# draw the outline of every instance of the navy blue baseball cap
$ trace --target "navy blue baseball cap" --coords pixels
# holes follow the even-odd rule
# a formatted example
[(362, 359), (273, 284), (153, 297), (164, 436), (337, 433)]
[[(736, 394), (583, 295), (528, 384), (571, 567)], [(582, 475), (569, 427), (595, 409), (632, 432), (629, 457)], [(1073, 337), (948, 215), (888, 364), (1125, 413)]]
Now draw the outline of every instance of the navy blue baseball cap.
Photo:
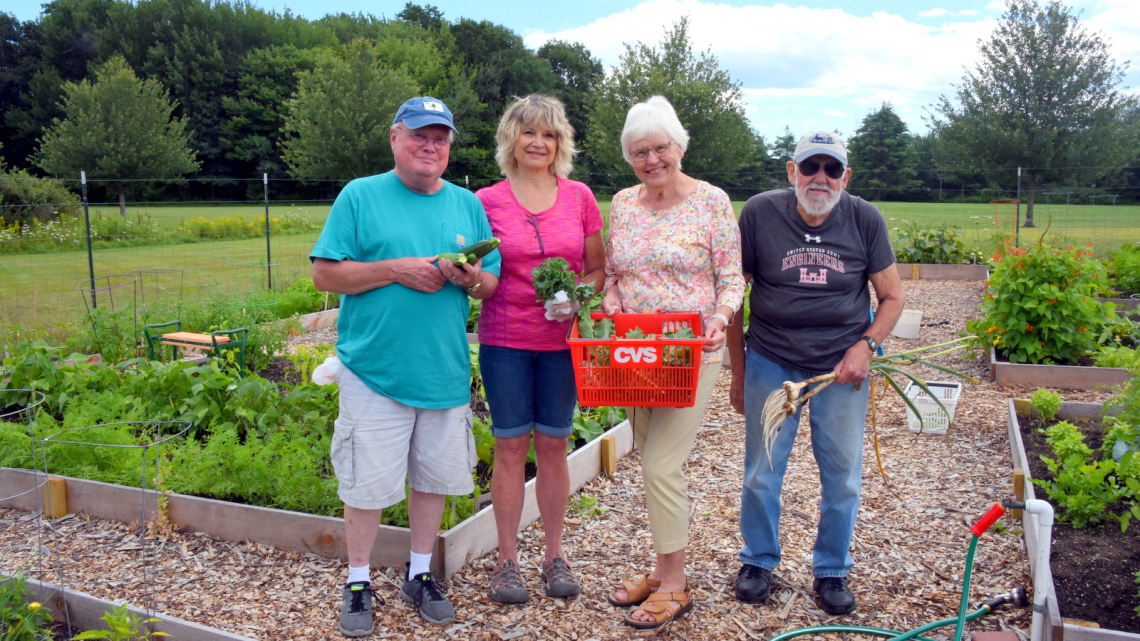
[(441, 101), (432, 97), (427, 96), (411, 98), (399, 108), (393, 121), (393, 125), (403, 122), (408, 129), (416, 129), (430, 125), (444, 125), (459, 133), (454, 125), (452, 113), (448, 107)]

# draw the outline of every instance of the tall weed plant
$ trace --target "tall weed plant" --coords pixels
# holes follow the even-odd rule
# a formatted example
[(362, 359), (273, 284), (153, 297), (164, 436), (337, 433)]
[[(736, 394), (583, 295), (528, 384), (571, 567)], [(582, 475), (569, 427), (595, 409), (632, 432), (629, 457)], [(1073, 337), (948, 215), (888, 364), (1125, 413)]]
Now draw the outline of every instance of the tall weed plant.
[(1008, 243), (993, 258), (988, 291), (982, 302), (983, 317), (967, 323), (967, 331), (979, 337), (975, 345), (984, 349), (992, 345), (1011, 362), (1041, 364), (1075, 364), (1095, 350), (1098, 335), (1105, 323), (1118, 318), (1111, 308), (1095, 300), (1104, 288), (1107, 272), (1104, 264), (1093, 257), (1093, 251), (1071, 247), (1055, 248), (1042, 241), (1021, 249)]

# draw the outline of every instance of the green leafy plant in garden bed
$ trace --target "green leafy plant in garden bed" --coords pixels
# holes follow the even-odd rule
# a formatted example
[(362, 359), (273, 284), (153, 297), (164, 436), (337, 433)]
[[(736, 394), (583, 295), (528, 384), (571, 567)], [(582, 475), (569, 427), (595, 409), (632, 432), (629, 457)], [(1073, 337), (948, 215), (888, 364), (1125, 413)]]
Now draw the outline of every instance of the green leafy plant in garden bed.
[[(47, 395), (30, 438), (27, 425), (0, 423), (0, 467), (33, 468), (31, 442), (69, 428), (99, 426), (82, 431), (84, 442), (127, 445), (154, 441), (155, 433), (139, 431), (138, 421), (188, 421), (191, 425), (186, 437), (161, 447), (161, 467), (178, 473), (164, 475), (163, 490), (324, 515), (339, 515), (342, 507), (336, 493), (337, 483), (328, 458), (334, 419), (338, 411), (336, 386), (311, 383), (311, 370), (333, 351), (331, 347), (302, 349), (288, 359), (304, 377), (298, 385), (278, 384), (255, 375), (241, 376), (217, 360), (202, 364), (129, 359), (116, 364), (89, 362), (41, 339), (19, 345), (3, 363), (7, 378), (0, 389), (0, 408), (23, 407), (29, 403), (26, 392), (4, 391), (27, 387)], [(135, 486), (143, 476), (143, 461), (138, 449), (51, 444), (44, 445), (51, 473)], [(617, 408), (598, 408), (575, 415), (574, 441), (592, 441), (610, 424), (624, 419)], [(449, 527), (474, 514), (479, 493), (472, 497), (449, 497), (444, 526)], [(474, 430), (480, 460), (492, 466), (494, 441), (488, 420), (475, 419)], [(385, 509), (384, 523), (407, 526), (405, 503)], [(156, 453), (151, 450), (145, 467), (153, 471)], [(103, 425), (120, 422), (136, 422), (132, 425)]]
[[(1140, 519), (1140, 452), (1129, 448), (1116, 458), (1113, 453), (1119, 442), (1135, 446), (1140, 437), (1140, 384), (1134, 376), (1140, 374), (1140, 367), (1133, 365), (1130, 370), (1134, 377), (1108, 405), (1122, 410), (1114, 417), (1106, 417), (1102, 442), (1097, 451), (1087, 445), (1084, 435), (1077, 426), (1065, 421), (1058, 422), (1044, 429), (1046, 441), (1055, 457), (1040, 456), (1052, 475), (1053, 479), (1033, 479), (1034, 483), (1043, 488), (1056, 507), (1058, 520), (1079, 529), (1093, 523), (1118, 520), (1122, 530), (1126, 530), (1133, 519)], [(1054, 392), (1039, 389), (1031, 400), (1044, 420), (1050, 421), (1060, 406), (1060, 397)]]
[(1129, 243), (1121, 246), (1119, 250), (1113, 253), (1108, 262), (1108, 267), (1111, 277), (1111, 287), (1121, 295), (1126, 296), (1140, 293), (1140, 245)]
[(962, 264), (977, 262), (977, 253), (969, 253), (958, 226), (950, 224), (924, 227), (915, 222), (906, 222), (897, 234), (894, 243), (896, 261), (903, 263), (942, 264)]
[[(273, 359), (273, 355), (281, 351), (290, 336), (302, 331), (300, 325), (292, 318), (297, 315), (320, 311), (325, 305), (325, 293), (316, 291), (310, 279), (301, 279), (278, 296), (271, 294), (251, 296), (252, 302), (276, 302), (275, 306), (239, 306), (221, 295), (198, 302), (181, 304), (164, 300), (154, 302), (137, 312), (138, 337), (136, 333), (136, 309), (130, 305), (114, 311), (105, 306), (92, 309), (81, 322), (72, 326), (65, 342), (66, 350), (87, 354), (100, 353), (106, 361), (116, 362), (135, 357), (137, 352), (145, 355), (145, 344), (141, 335), (141, 328), (148, 324), (182, 320), (182, 330), (201, 333), (243, 327), (249, 329), (246, 351), (247, 365), (253, 371), (265, 369)], [(339, 306), (339, 296), (333, 294), (328, 297), (330, 308)], [(164, 347), (159, 357), (169, 358), (170, 349)], [(232, 349), (224, 355), (232, 359)]]
[(0, 582), (0, 641), (51, 641), (52, 637), (44, 627), (54, 621), (49, 613), (37, 602), (26, 603), (27, 586), (26, 577), (18, 575)]
[(1007, 244), (994, 258), (988, 291), (982, 302), (983, 317), (967, 323), (967, 331), (977, 337), (973, 347), (986, 348), (992, 344), (1009, 362), (1043, 364), (1076, 364), (1093, 353), (1106, 323), (1118, 320), (1112, 306), (1094, 300), (1104, 287), (1106, 272), (1104, 265), (1093, 257), (1092, 252), (1070, 247), (1059, 249), (1039, 241), (1021, 249)]
[(142, 619), (130, 612), (127, 603), (117, 606), (100, 618), (108, 626), (108, 630), (90, 630), (73, 637), (71, 641), (87, 641), (94, 640), (117, 641), (150, 641), (151, 639), (172, 636), (162, 631), (148, 631), (145, 626), (161, 621), (156, 618)]
[(1049, 422), (1053, 420), (1063, 403), (1063, 398), (1058, 392), (1046, 389), (1039, 389), (1031, 396), (1031, 403), (1041, 416), (1044, 421)]

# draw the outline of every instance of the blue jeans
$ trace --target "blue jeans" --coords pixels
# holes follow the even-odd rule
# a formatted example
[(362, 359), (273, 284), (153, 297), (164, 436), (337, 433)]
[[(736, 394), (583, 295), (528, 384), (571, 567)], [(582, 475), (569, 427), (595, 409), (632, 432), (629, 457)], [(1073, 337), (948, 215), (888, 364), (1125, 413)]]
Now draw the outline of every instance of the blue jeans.
[(495, 437), (510, 438), (528, 435), (534, 430), (552, 438), (568, 438), (573, 432), (572, 418), (577, 401), (577, 395), (574, 371), (569, 349), (552, 351), (529, 350), (487, 345), (480, 345), (479, 364), (492, 421), (492, 432)]
[[(819, 522), (813, 552), (813, 574), (817, 577), (845, 577), (854, 564), (849, 549), (860, 504), (862, 448), (870, 382), (865, 380), (858, 391), (854, 385), (833, 383), (809, 400), (812, 450), (819, 468), (822, 491)], [(762, 408), (769, 394), (787, 381), (800, 382), (814, 375), (776, 364), (754, 350), (747, 350), (744, 397), (746, 422), (746, 442), (740, 524), (745, 544), (740, 554), (740, 562), (774, 570), (782, 558), (778, 536), (781, 511), (781, 491), (788, 460), (799, 425), (800, 412), (784, 420), (774, 444), (770, 465), (763, 441)]]

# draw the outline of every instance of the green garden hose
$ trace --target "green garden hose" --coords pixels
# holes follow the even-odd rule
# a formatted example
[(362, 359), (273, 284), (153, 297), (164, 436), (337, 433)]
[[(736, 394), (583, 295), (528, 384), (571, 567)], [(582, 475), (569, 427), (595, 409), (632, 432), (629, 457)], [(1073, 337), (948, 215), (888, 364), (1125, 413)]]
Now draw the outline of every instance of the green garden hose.
[(937, 621), (923, 625), (906, 632), (902, 632), (873, 627), (852, 625), (828, 625), (799, 628), (772, 637), (769, 641), (785, 641), (800, 636), (811, 634), (836, 633), (851, 633), (885, 637), (893, 641), (906, 641), (913, 639), (920, 641), (934, 641), (919, 635), (941, 627), (956, 624), (955, 633), (953, 641), (961, 641), (965, 623), (988, 614), (1001, 605), (1010, 603), (1021, 606), (1029, 605), (1024, 588), (1018, 587), (1010, 593), (1001, 595), (985, 602), (979, 609), (967, 614), (969, 590), (972, 576), (972, 570), (977, 543), (980, 537), (1006, 511), (999, 505), (995, 504), (975, 525), (970, 528), (973, 533), (967, 555), (958, 616)]

